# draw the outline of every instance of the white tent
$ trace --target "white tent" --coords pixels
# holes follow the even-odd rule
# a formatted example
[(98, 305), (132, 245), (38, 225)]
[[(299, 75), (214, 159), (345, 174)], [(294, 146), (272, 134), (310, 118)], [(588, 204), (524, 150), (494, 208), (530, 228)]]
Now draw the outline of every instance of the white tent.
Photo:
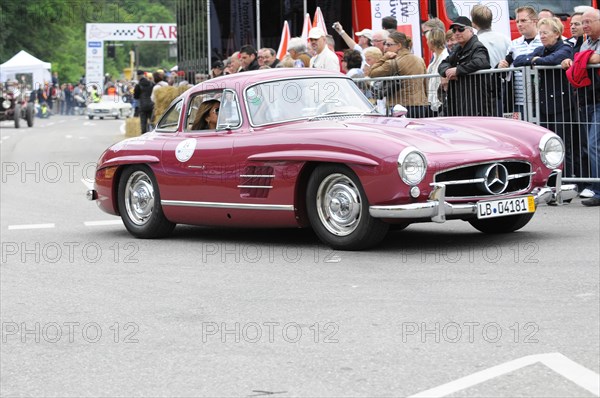
[(0, 82), (4, 82), (9, 79), (15, 79), (17, 73), (18, 74), (25, 73), (32, 74), (34, 88), (44, 84), (44, 82), (51, 82), (51, 75), (50, 71), (51, 67), (51, 63), (42, 61), (23, 50), (4, 63), (0, 65)]

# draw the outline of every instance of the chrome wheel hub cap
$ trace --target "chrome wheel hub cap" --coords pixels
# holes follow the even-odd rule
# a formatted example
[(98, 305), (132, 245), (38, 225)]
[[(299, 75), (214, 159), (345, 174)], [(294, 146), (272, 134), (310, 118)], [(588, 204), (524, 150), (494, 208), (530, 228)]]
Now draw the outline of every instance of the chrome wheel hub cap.
[(361, 206), (362, 202), (358, 188), (351, 179), (342, 174), (332, 174), (323, 180), (319, 186), (317, 193), (316, 201), (319, 218), (324, 227), (330, 232), (338, 236), (345, 236), (351, 234), (358, 227), (361, 216)]
[(132, 222), (137, 225), (143, 225), (148, 222), (154, 207), (154, 192), (152, 183), (148, 175), (140, 171), (137, 171), (130, 176), (127, 182), (125, 190), (125, 203), (127, 214)]

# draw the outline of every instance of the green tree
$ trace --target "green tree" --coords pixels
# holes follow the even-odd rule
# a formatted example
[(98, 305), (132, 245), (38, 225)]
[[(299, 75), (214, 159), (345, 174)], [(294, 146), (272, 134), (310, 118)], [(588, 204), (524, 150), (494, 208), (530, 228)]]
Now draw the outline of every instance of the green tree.
[[(23, 49), (38, 58), (51, 63), (53, 71), (57, 71), (61, 82), (76, 82), (85, 72), (86, 49), (85, 44), (86, 23), (175, 23), (176, 0), (165, 1), (151, 0), (24, 0), (0, 1), (0, 23), (3, 28), (0, 37), (0, 63), (4, 62)], [(142, 64), (148, 66), (164, 65), (166, 59), (168, 43), (141, 43), (137, 45)], [(113, 59), (105, 57), (105, 71), (114, 76), (119, 76), (124, 67), (128, 67), (130, 62), (129, 51), (136, 44), (132, 42), (122, 42), (123, 46), (116, 48), (116, 57)]]

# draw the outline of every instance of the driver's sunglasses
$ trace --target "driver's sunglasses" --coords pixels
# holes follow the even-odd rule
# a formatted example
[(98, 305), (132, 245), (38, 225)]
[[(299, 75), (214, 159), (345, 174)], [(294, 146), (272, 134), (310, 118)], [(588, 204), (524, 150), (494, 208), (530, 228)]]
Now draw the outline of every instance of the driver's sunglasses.
[(460, 32), (464, 32), (466, 28), (463, 26), (456, 26), (458, 27), (453, 27), (452, 29), (453, 33)]

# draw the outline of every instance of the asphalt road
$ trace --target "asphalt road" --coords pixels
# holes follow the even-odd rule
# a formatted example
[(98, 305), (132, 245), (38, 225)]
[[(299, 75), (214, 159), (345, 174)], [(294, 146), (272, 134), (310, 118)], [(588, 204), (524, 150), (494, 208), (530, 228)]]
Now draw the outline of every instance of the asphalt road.
[(600, 362), (600, 242), (600, 208), (585, 208), (578, 199), (565, 207), (540, 207), (532, 222), (519, 232), (502, 236), (482, 235), (464, 222), (416, 225), (390, 234), (380, 247), (364, 253), (336, 252), (322, 246), (310, 230), (239, 230), (178, 226), (170, 239), (136, 241), (116, 218), (103, 213), (84, 197), (88, 178), (92, 178), (95, 161), (109, 144), (123, 138), (120, 121), (57, 116), (47, 120), (36, 120), (35, 128), (14, 129), (10, 123), (1, 123), (1, 220), (0, 309), (2, 332), (0, 371), (1, 396), (407, 396), (411, 395), (489, 397), (598, 397)]

